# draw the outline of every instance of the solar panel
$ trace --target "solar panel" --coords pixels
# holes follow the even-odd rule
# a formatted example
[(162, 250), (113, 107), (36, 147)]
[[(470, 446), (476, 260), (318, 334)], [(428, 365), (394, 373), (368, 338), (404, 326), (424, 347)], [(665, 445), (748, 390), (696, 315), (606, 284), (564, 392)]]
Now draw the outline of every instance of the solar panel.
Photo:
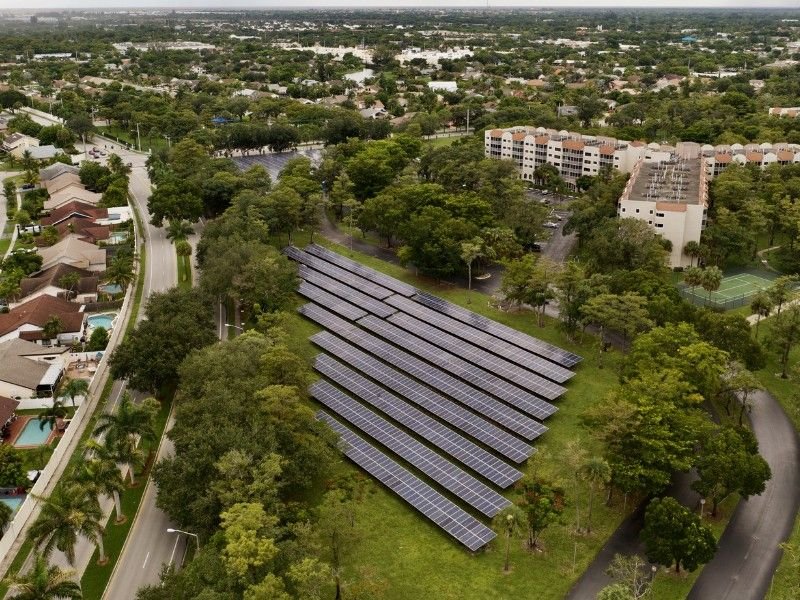
[(368, 313), (345, 301), (302, 279), (297, 290), (299, 294), (309, 299), (350, 320), (356, 320), (368, 314)]
[(324, 327), (344, 337), (351, 343), (406, 372), (420, 381), (449, 396), (466, 406), (531, 441), (548, 430), (545, 426), (513, 408), (506, 405), (476, 388), (436, 367), (429, 364), (362, 330), (314, 304), (307, 304), (298, 309), (300, 313)]
[(395, 296), (386, 299), (386, 302), (402, 311), (447, 333), (454, 335), (527, 369), (533, 371), (558, 383), (563, 383), (575, 374), (567, 368), (522, 349), (508, 342), (420, 304), (408, 298)]
[(345, 284), (301, 264), (298, 269), (298, 275), (303, 279), (310, 283), (351, 303), (367, 311), (380, 317), (386, 317), (396, 312), (396, 309)]
[(564, 394), (567, 389), (517, 365), (516, 365), (458, 338), (429, 325), (405, 313), (396, 313), (388, 318), (389, 322), (434, 344), (445, 350), (493, 373), (548, 400), (553, 400)]
[(294, 247), (288, 247), (283, 251), (288, 257), (292, 259), (360, 291), (376, 299), (381, 300), (386, 298), (394, 293), (381, 286), (366, 279)]
[(344, 454), (351, 460), (381, 482), (415, 509), (421, 513), (466, 547), (473, 551), (477, 550), (495, 538), (496, 534), (489, 528), (373, 446), (328, 414), (321, 411), (316, 414), (317, 419), (326, 423), (339, 435)]
[(392, 424), (365, 407), (325, 381), (318, 381), (310, 387), (310, 393), (314, 398), (415, 467), (458, 497), (487, 516), (492, 517), (511, 504), (509, 500), (473, 477)]
[(414, 296), (417, 292), (416, 288), (399, 280), (363, 265), (338, 253), (316, 244), (310, 244), (305, 249), (306, 252), (360, 276), (398, 294), (409, 297)]
[(315, 359), (315, 369), (343, 388), (384, 413), (413, 432), (417, 436), (429, 442), (500, 487), (507, 488), (522, 477), (522, 473), (428, 415), (417, 409), (329, 356), (322, 354)]
[(468, 310), (425, 292), (420, 292), (412, 299), (446, 315), (507, 341), (566, 367), (573, 367), (582, 360), (580, 356), (562, 349)]
[(557, 410), (553, 405), (514, 385), (494, 374), (472, 364), (421, 339), (383, 320), (368, 316), (358, 321), (364, 328), (409, 351), (460, 378), (537, 418), (542, 419), (548, 417)]
[(428, 387), (399, 372), (330, 333), (323, 331), (311, 337), (311, 341), (338, 358), (346, 362), (369, 377), (409, 400), (512, 460), (520, 464), (534, 452), (533, 447), (452, 401), (444, 397)]

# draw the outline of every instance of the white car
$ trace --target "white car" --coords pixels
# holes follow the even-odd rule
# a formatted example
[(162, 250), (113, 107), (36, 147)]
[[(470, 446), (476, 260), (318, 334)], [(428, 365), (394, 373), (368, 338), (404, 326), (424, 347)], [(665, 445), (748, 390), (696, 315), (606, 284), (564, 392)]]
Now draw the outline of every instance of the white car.
[(544, 223), (543, 222), (543, 226), (547, 228), (553, 229), (557, 229), (559, 226), (559, 224), (551, 221), (549, 221)]

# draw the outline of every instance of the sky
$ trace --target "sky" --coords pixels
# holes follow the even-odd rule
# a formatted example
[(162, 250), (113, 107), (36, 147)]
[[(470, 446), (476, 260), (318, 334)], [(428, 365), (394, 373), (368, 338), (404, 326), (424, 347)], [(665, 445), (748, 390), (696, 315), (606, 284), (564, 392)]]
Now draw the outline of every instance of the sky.
[[(80, 9), (157, 7), (162, 8), (283, 8), (379, 7), (390, 8), (415, 8), (482, 7), (486, 6), (486, 0), (212, 0), (0, 0), (0, 9), (22, 11), (33, 9), (75, 8)], [(666, 7), (689, 8), (708, 7), (727, 8), (760, 7), (800, 8), (800, 0), (536, 0), (489, 0), (490, 7), (575, 7), (592, 8), (615, 7)]]

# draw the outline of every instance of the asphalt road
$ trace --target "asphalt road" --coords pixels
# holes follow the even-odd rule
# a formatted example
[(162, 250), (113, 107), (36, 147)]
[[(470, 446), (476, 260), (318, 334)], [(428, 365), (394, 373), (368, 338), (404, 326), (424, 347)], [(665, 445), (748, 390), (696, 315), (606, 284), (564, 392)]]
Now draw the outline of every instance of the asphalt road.
[(706, 565), (688, 596), (688, 600), (760, 600), (766, 597), (774, 573), (782, 554), (779, 544), (785, 541), (791, 533), (797, 511), (800, 506), (800, 446), (797, 433), (779, 403), (768, 393), (760, 392), (754, 396), (754, 407), (750, 417), (753, 430), (758, 440), (760, 453), (770, 465), (772, 476), (764, 493), (739, 504), (719, 542), (719, 549), (714, 559)]

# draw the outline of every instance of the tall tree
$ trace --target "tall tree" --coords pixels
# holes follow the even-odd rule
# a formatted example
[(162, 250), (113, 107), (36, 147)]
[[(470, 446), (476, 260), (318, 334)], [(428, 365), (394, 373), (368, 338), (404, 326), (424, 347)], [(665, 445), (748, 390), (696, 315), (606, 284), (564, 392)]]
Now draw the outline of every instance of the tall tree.
[(771, 341), (778, 352), (780, 362), (782, 370), (781, 377), (785, 379), (788, 378), (788, 367), (791, 351), (800, 341), (800, 305), (793, 305), (776, 316), (772, 324)]
[(611, 478), (611, 469), (608, 463), (604, 458), (595, 455), (589, 457), (586, 462), (582, 465), (581, 472), (582, 477), (586, 480), (589, 486), (588, 505), (587, 510), (586, 529), (587, 533), (591, 532), (592, 515), (594, 495), (598, 487), (604, 486), (610, 482)]
[(650, 561), (669, 567), (674, 563), (677, 574), (682, 567), (689, 571), (694, 571), (697, 567), (713, 558), (717, 547), (716, 541), (710, 528), (702, 524), (698, 516), (671, 497), (653, 499), (646, 509), (644, 526), (641, 535), (646, 547), (647, 556)]
[[(483, 256), (484, 252), (484, 240), (478, 237), (476, 237), (469, 241), (462, 242), (461, 247), (461, 258), (467, 266), (468, 272), (468, 292), (471, 292), (472, 280), (472, 268), (473, 262)], [(471, 303), (471, 297), (468, 296), (468, 303)]]
[(563, 489), (545, 481), (532, 481), (519, 484), (520, 499), (516, 502), (524, 513), (527, 532), (527, 543), (529, 550), (537, 549), (540, 535), (551, 524), (558, 521), (565, 507), (565, 494)]
[(646, 307), (646, 299), (638, 294), (627, 292), (621, 295), (615, 294), (601, 294), (593, 297), (584, 304), (582, 311), (584, 323), (596, 325), (600, 331), (601, 352), (599, 361), (602, 361), (602, 354), (609, 342), (608, 337), (610, 332), (615, 331), (623, 335), (623, 347), (627, 348), (628, 341), (638, 333), (652, 325)]
[(753, 314), (757, 315), (755, 330), (755, 337), (758, 339), (759, 326), (762, 318), (769, 316), (773, 306), (772, 300), (767, 292), (761, 291), (754, 296), (751, 301), (750, 308)]
[(719, 289), (723, 278), (722, 270), (715, 266), (705, 267), (703, 271), (702, 283), (701, 284), (704, 289), (708, 294), (708, 299), (710, 303), (711, 293)]
[(335, 599), (340, 600), (342, 596), (342, 579), (344, 566), (362, 534), (356, 515), (356, 506), (354, 501), (346, 496), (342, 490), (335, 489), (326, 493), (321, 504), (318, 509), (318, 529), (321, 541), (326, 549), (331, 567), (336, 588)]
[(2, 581), (9, 589), (9, 600), (81, 600), (83, 597), (80, 584), (74, 580), (75, 572), (62, 570), (57, 566), (49, 566), (46, 558), (41, 555), (37, 555), (30, 570), (23, 574), (19, 573), (7, 577)]
[(59, 422), (67, 416), (67, 411), (62, 401), (54, 397), (52, 404), (43, 408), (38, 415), (40, 431), (44, 431), (45, 426), (49, 425), (52, 430), (56, 429)]
[(525, 513), (517, 506), (512, 504), (499, 512), (493, 519), (493, 524), (498, 531), (505, 539), (504, 565), (503, 569), (506, 573), (510, 571), (510, 547), (512, 538), (524, 529), (526, 520)]
[(121, 495), (124, 491), (125, 487), (121, 472), (116, 463), (112, 453), (99, 444), (87, 445), (87, 449), (93, 453), (92, 457), (82, 462), (78, 468), (75, 477), (76, 481), (90, 489), (97, 495), (104, 495), (113, 499), (115, 507), (117, 524), (126, 520), (122, 510)]

